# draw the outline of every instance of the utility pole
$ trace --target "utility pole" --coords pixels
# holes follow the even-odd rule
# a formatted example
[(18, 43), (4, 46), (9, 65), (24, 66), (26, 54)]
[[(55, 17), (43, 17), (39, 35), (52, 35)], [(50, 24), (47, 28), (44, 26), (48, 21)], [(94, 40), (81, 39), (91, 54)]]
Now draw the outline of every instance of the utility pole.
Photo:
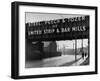
[(73, 54), (75, 54), (74, 42), (74, 39), (73, 42)]
[(63, 54), (61, 55), (65, 55), (65, 45), (63, 45)]
[(82, 54), (83, 52), (83, 38), (82, 40)]
[[(75, 39), (75, 63), (77, 60), (77, 39)], [(77, 65), (77, 64), (76, 63), (76, 65)]]

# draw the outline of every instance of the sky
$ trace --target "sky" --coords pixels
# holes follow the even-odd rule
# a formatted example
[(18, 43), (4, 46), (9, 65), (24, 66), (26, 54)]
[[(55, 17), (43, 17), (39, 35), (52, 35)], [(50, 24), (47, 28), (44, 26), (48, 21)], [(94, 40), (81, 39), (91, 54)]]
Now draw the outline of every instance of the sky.
[(84, 16), (82, 15), (77, 15), (73, 14), (75, 15), (71, 14), (56, 14), (52, 13), (54, 14), (48, 13), (42, 13), (30, 12), (26, 12), (25, 14), (26, 20), (25, 18), (26, 22), (26, 23), (30, 22), (28, 23), (33, 22), (46, 21), (50, 20), (59, 19), (66, 18), (77, 17)]

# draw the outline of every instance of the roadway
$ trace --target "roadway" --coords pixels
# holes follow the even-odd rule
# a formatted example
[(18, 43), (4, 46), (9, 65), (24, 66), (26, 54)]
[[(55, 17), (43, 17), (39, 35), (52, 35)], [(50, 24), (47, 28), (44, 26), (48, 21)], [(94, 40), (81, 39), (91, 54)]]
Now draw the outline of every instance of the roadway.
[(65, 66), (77, 66), (84, 62), (86, 58), (83, 59), (81, 55), (77, 55), (77, 59), (75, 61), (75, 55), (63, 55), (61, 56), (55, 57), (43, 59), (44, 60), (31, 61), (27, 61), (25, 64), (26, 69), (27, 68), (40, 67), (52, 67)]

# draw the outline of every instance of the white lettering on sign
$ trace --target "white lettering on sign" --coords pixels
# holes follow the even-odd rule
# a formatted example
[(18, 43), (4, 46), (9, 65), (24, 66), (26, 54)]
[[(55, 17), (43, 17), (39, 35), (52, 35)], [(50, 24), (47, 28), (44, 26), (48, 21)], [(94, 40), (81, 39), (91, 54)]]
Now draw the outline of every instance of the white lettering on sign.
[(55, 29), (47, 29), (43, 30), (44, 34), (50, 33), (54, 33)]
[(69, 27), (67, 28), (61, 28), (61, 32), (70, 32), (70, 28)]
[(28, 35), (37, 35), (42, 34), (42, 31), (40, 30), (34, 30), (36, 31), (32, 31), (28, 32)]
[(75, 27), (72, 27), (72, 31), (86, 31), (86, 27), (84, 26), (79, 26)]

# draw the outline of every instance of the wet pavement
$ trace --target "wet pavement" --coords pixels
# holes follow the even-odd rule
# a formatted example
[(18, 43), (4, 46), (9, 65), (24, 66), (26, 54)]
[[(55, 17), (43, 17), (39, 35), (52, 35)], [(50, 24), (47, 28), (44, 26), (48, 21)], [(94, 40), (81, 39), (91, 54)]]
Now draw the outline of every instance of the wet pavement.
[(64, 55), (62, 56), (54, 57), (41, 60), (33, 61), (27, 61), (25, 65), (26, 68), (30, 68), (39, 67), (52, 67), (65, 66), (72, 66), (79, 65), (86, 60), (81, 58), (83, 57), (81, 55), (77, 55), (77, 59), (75, 61), (75, 55)]

